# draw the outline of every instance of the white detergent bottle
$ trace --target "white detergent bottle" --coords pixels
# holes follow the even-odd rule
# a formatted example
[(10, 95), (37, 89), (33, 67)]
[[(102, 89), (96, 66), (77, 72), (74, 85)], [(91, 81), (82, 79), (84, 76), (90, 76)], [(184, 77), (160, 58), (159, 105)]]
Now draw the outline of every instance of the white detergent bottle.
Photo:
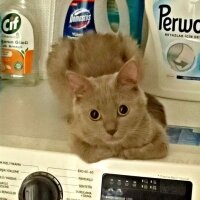
[(145, 9), (148, 20), (149, 30), (147, 44), (145, 51), (145, 58), (148, 64), (145, 70), (145, 74), (143, 84), (144, 89), (148, 92), (158, 96), (175, 99), (194, 101), (200, 101), (200, 11), (200, 0), (183, 0), (172, 0), (145, 0)]
[(119, 33), (119, 32), (123, 34), (130, 35), (130, 19), (129, 14), (128, 5), (126, 0), (115, 0), (116, 5), (118, 9), (119, 15), (119, 25), (117, 30), (113, 30), (108, 19), (108, 5), (110, 0), (61, 0), (57, 1), (56, 10), (56, 14), (54, 38), (56, 41), (58, 37), (65, 37), (75, 38), (81, 36), (87, 32), (108, 33)]
[(1, 24), (1, 58), (0, 75), (2, 79), (5, 79), (14, 84), (19, 85), (35, 85), (38, 81), (38, 57), (39, 53), (38, 42), (38, 32), (35, 30), (39, 28), (39, 23), (36, 19), (37, 15), (33, 5), (32, 5), (26, 0), (6, 0), (1, 6), (0, 10)]

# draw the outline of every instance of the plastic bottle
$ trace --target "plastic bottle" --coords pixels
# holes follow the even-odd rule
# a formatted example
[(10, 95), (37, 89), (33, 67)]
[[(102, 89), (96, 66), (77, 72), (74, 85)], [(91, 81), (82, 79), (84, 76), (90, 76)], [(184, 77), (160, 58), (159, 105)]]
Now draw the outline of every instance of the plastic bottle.
[(54, 31), (54, 42), (56, 42), (58, 38), (62, 37), (75, 38), (81, 36), (87, 32), (108, 33), (122, 33), (120, 34), (130, 35), (140, 43), (141, 43), (142, 37), (143, 16), (144, 12), (144, 0), (60, 0), (56, 2), (55, 18)]
[[(38, 31), (35, 30), (39, 27), (38, 23), (36, 11), (33, 4), (31, 4), (26, 0), (7, 0), (2, 4), (0, 9), (1, 23), (1, 59), (0, 74), (1, 78), (18, 85), (34, 85), (38, 82), (39, 78), (38, 62), (39, 60), (39, 50)], [(35, 25), (37, 20), (37, 26)]]
[(191, 101), (200, 101), (200, 31), (199, 27), (200, 11), (200, 1), (192, 0), (184, 0), (184, 4), (182, 0), (145, 0), (145, 8), (148, 20), (149, 26), (148, 38), (145, 53), (145, 59), (148, 64), (145, 69), (143, 83), (143, 88), (147, 92), (161, 97)]

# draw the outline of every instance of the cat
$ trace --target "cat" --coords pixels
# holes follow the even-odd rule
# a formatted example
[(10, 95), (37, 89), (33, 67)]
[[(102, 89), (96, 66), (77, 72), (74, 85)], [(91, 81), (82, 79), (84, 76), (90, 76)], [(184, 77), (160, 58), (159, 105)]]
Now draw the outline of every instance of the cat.
[(150, 159), (161, 158), (167, 156), (168, 150), (168, 140), (166, 132), (166, 125), (167, 125), (164, 107), (154, 96), (146, 93), (141, 89), (140, 82), (142, 80), (144, 63), (141, 52), (135, 40), (128, 36), (109, 34), (90, 33), (80, 37), (77, 40), (65, 38), (60, 40), (57, 44), (53, 46), (48, 58), (47, 65), (47, 69), (50, 86), (60, 100), (67, 114), (67, 122), (69, 125), (69, 139), (71, 152), (78, 154), (85, 162), (92, 163), (108, 158), (115, 157), (126, 159)]

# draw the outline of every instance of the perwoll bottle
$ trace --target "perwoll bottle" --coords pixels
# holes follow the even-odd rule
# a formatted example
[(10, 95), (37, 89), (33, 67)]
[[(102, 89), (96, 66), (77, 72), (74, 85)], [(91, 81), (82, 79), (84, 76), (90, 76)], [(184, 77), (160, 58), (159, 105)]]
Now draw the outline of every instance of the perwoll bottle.
[[(34, 30), (39, 27), (35, 25), (36, 12), (33, 8), (35, 7), (26, 1), (28, 0), (7, 0), (1, 7), (0, 13), (1, 21), (1, 59), (0, 74), (1, 78), (10, 81), (15, 84), (20, 85), (34, 85), (38, 82), (39, 76), (38, 63), (39, 59), (38, 44), (39, 46), (37, 35), (38, 31)], [(35, 14), (35, 16), (32, 15)]]

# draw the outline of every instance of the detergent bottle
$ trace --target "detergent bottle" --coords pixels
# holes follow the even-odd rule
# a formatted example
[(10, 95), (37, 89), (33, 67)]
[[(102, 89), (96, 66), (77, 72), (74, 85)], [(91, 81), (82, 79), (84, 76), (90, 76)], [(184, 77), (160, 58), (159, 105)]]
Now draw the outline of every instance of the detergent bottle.
[(39, 27), (38, 23), (36, 26), (36, 19), (37, 15), (34, 9), (34, 5), (32, 5), (26, 0), (6, 0), (1, 6), (0, 12), (1, 22), (1, 59), (0, 74), (1, 78), (9, 81), (17, 85), (35, 85), (38, 81), (39, 78), (38, 71), (39, 50), (38, 45), (38, 32), (35, 30)]
[(141, 36), (143, 18), (144, 0), (61, 0), (56, 2), (55, 18), (54, 41), (61, 37), (75, 38), (81, 36), (86, 33), (92, 32), (99, 33), (110, 33), (117, 34), (130, 35), (140, 42)]
[(148, 38), (145, 53), (145, 58), (147, 62), (147, 66), (145, 69), (145, 75), (143, 83), (143, 86), (146, 91), (158, 96), (168, 98), (192, 101), (200, 101), (200, 19), (200, 0), (184, 0), (184, 4), (182, 0), (145, 0), (145, 9), (148, 20), (149, 28)]
[(57, 22), (60, 22), (58, 28), (60, 36), (65, 36), (73, 38), (81, 36), (88, 32), (109, 33), (113, 33), (120, 32), (123, 34), (130, 34), (130, 21), (128, 8), (127, 1), (115, 0), (117, 7), (119, 11), (119, 17), (120, 23), (117, 31), (113, 30), (109, 23), (108, 14), (108, 6), (112, 0), (62, 0), (57, 3), (56, 16), (57, 14)]

